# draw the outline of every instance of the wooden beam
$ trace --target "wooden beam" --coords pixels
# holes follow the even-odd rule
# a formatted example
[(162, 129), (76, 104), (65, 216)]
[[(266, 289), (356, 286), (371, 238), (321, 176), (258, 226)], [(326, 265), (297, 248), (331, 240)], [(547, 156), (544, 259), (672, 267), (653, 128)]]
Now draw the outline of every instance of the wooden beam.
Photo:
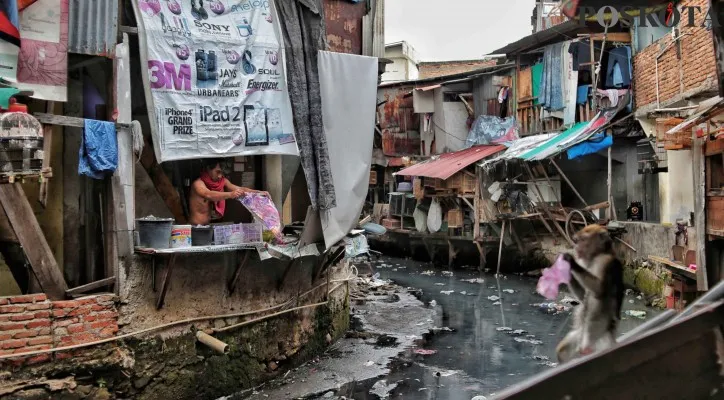
[(231, 280), (228, 285), (229, 294), (233, 293), (237, 284), (239, 278), (244, 267), (247, 263), (250, 256), (250, 251), (244, 251), (240, 261), (237, 267)]
[(707, 273), (706, 252), (706, 208), (705, 185), (706, 178), (704, 148), (704, 144), (705, 138), (697, 138), (695, 130), (692, 129), (693, 178), (694, 208), (694, 227), (696, 234), (696, 243), (695, 247), (697, 268), (696, 273), (697, 291), (706, 291), (709, 289)]
[[(56, 125), (61, 126), (70, 127), (85, 128), (85, 118), (73, 117), (56, 115), (47, 113), (33, 113), (33, 116), (42, 124)], [(125, 123), (116, 123), (116, 127), (121, 127), (130, 128), (132, 125)]]
[(550, 159), (551, 164), (555, 167), (562, 179), (566, 182), (577, 197), (585, 206), (589, 206), (585, 200), (576, 189), (575, 187), (553, 159)]
[(590, 211), (600, 209), (606, 208), (610, 207), (610, 203), (607, 201), (603, 202), (602, 202), (591, 205), (584, 208), (582, 210), (586, 211)]
[(156, 160), (152, 144), (149, 135), (144, 135), (144, 139), (145, 143), (141, 157), (141, 163), (153, 182), (156, 189), (177, 222), (182, 224), (186, 222), (186, 217), (184, 214), (179, 194), (162, 168), (160, 164)]
[(13, 228), (8, 219), (7, 215), (2, 207), (0, 207), (0, 241), (10, 242), (14, 243), (18, 243), (18, 240)]
[[(157, 304), (156, 306), (157, 310), (162, 308), (164, 303), (170, 280), (172, 273), (173, 268), (176, 260), (177, 254), (171, 254), (168, 260), (166, 267), (164, 271), (163, 278), (161, 285), (161, 289), (159, 294), (157, 298)], [(155, 279), (155, 276), (152, 278)]]
[(13, 184), (0, 184), (0, 204), (4, 209), (21, 245), (24, 249), (34, 274), (44, 293), (53, 300), (64, 299), (67, 286), (62, 273), (48, 244), (22, 188), (18, 182)]
[[(575, 244), (568, 237), (558, 223), (548, 208), (547, 204), (543, 201), (543, 197), (541, 192), (536, 183), (533, 181), (533, 186), (535, 189), (538, 196), (541, 200), (541, 207), (548, 218), (551, 222), (556, 228), (563, 238), (567, 240), (572, 247)], [(531, 170), (529, 166), (524, 161), (523, 165), (532, 181), (533, 179), (533, 175)], [(540, 220), (543, 220), (542, 216)]]
[(87, 284), (70, 289), (66, 290), (66, 296), (70, 297), (88, 292), (96, 289), (115, 284), (116, 279), (115, 275), (107, 278), (100, 280)]
[(503, 220), (502, 223), (502, 227), (500, 237), (498, 252), (497, 266), (496, 275), (500, 274), (501, 261), (503, 244), (504, 244), (505, 229), (507, 220)]
[(596, 33), (590, 35), (591, 39), (595, 41), (603, 41), (605, 36), (606, 41), (612, 42), (631, 43), (631, 34), (628, 32), (610, 32), (606, 33)]

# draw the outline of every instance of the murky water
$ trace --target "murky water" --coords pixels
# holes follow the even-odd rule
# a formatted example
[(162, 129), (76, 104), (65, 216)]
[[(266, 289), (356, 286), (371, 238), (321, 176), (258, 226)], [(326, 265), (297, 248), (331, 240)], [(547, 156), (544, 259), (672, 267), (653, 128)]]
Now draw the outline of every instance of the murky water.
[[(468, 400), (477, 395), (488, 396), (544, 370), (555, 367), (555, 347), (566, 333), (570, 323), (570, 312), (533, 304), (550, 303), (535, 292), (536, 278), (509, 275), (497, 279), (492, 275), (457, 269), (451, 272), (414, 261), (383, 257), (371, 266), (384, 279), (390, 279), (403, 286), (422, 289), (422, 300), (442, 309), (442, 325), (452, 328), (455, 332), (433, 335), (424, 348), (434, 350), (435, 354), (421, 355), (408, 351), (409, 358), (404, 358), (385, 379), (386, 389), (391, 398)], [(642, 298), (629, 293), (624, 302), (624, 310), (646, 311), (646, 319), (655, 316), (659, 312), (646, 307)], [(623, 334), (646, 320), (622, 315), (619, 333)], [(559, 300), (564, 298), (566, 293), (561, 293)]]

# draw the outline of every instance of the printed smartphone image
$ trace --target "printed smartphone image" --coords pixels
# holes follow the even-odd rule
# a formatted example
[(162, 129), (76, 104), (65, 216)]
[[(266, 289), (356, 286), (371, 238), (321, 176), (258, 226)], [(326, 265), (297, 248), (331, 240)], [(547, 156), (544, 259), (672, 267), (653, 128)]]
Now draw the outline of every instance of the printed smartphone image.
[(264, 108), (256, 108), (251, 105), (244, 105), (244, 121), (246, 133), (246, 146), (264, 145), (268, 145), (269, 141), (269, 136), (266, 124), (266, 113)]
[(268, 134), (270, 140), (279, 140), (283, 133), (281, 115), (281, 111), (277, 108), (269, 108), (265, 110), (266, 112), (266, 123)]

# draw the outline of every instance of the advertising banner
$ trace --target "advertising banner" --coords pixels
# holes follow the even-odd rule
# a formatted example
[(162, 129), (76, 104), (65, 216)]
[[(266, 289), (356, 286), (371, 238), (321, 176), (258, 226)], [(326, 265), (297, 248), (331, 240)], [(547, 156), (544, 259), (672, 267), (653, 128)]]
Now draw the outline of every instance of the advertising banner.
[[(32, 2), (24, 1), (19, 2), (13, 1), (0, 2), (0, 78), (10, 82), (19, 89), (33, 91), (33, 98), (63, 102), (67, 100), (67, 85), (69, 0), (37, 0)], [(20, 36), (19, 40), (15, 41), (11, 33), (16, 25)], [(17, 7), (22, 3), (25, 8), (17, 15)], [(15, 17), (7, 18), (13, 13), (14, 9)]]
[(142, 62), (148, 66), (143, 73), (155, 152), (159, 162), (210, 157), (226, 157), (259, 154), (276, 154), (299, 155), (293, 133), (292, 112), (287, 90), (279, 26), (272, 0), (134, 0), (134, 8), (138, 20)]

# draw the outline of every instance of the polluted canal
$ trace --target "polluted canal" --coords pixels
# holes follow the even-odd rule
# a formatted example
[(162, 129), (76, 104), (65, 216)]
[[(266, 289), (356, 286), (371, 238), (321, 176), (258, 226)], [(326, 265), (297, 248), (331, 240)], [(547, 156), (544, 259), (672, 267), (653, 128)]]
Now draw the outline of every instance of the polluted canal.
[[(273, 398), (385, 399), (390, 398), (460, 400), (481, 399), (490, 396), (539, 372), (556, 367), (555, 347), (568, 331), (573, 300), (563, 289), (556, 302), (549, 302), (535, 292), (537, 278), (528, 276), (481, 274), (474, 270), (458, 269), (451, 271), (416, 261), (384, 257), (371, 263), (357, 263), (361, 278), (351, 289), (352, 326), (346, 336), (335, 344), (322, 356), (249, 393), (242, 393), (231, 397), (256, 399)], [(624, 302), (619, 336), (656, 315), (659, 311), (646, 306), (646, 299), (628, 290)]]

